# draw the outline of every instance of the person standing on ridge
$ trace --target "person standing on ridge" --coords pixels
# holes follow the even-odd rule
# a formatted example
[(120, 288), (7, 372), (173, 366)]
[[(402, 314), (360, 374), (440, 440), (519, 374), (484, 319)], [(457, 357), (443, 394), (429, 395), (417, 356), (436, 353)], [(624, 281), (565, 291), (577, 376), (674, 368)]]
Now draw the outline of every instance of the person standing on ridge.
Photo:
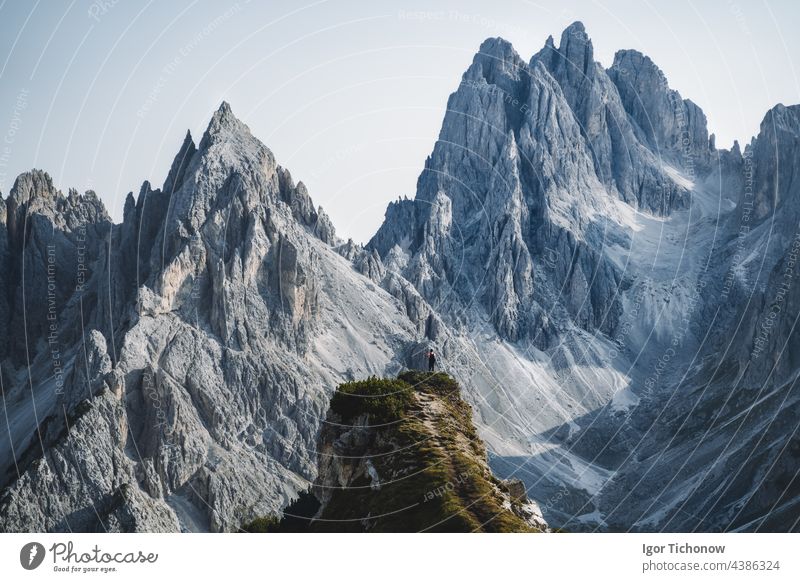
[(429, 372), (433, 372), (435, 367), (436, 359), (435, 353), (431, 348), (428, 353), (428, 370)]

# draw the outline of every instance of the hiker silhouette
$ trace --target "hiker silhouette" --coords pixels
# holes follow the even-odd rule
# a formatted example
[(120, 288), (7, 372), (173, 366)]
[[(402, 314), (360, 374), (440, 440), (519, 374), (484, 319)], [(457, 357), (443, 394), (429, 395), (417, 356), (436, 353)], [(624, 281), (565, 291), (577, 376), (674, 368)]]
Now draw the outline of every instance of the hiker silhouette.
[(428, 360), (428, 370), (429, 372), (433, 372), (435, 368), (436, 358), (434, 351), (431, 348), (428, 352), (427, 356)]

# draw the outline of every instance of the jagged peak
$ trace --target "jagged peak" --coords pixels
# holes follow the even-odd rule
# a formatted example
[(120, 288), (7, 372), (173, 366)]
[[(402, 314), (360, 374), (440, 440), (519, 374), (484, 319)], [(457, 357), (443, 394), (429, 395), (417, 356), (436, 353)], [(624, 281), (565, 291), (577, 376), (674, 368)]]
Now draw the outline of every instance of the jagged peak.
[(250, 136), (250, 131), (247, 125), (238, 119), (234, 114), (228, 102), (223, 101), (217, 110), (213, 115), (205, 132), (198, 149), (203, 150), (216, 141), (224, 134), (237, 134)]
[[(144, 180), (141, 185), (139, 189), (138, 195), (134, 197), (130, 192), (127, 198), (135, 199), (135, 205), (140, 211), (146, 202), (147, 196), (154, 192), (152, 185), (149, 180)], [(128, 201), (126, 198), (126, 209), (127, 207)]]
[(575, 32), (575, 31), (579, 32), (586, 33), (585, 26), (582, 21), (575, 20), (570, 25), (565, 28), (564, 32), (572, 31)]
[[(614, 53), (614, 61), (608, 69), (609, 73), (616, 83), (619, 77), (624, 77), (631, 75), (630, 79), (634, 79), (638, 77), (649, 77), (653, 79), (657, 79), (665, 92), (676, 91), (670, 87), (667, 77), (658, 65), (647, 55), (635, 49), (622, 49)], [(697, 104), (690, 100), (681, 98), (688, 106), (693, 107), (700, 108)]]
[(505, 56), (511, 54), (517, 54), (512, 44), (512, 43), (501, 37), (489, 37), (482, 42), (479, 48), (479, 54), (494, 56)]
[(9, 194), (9, 201), (16, 205), (21, 205), (39, 197), (53, 197), (57, 195), (51, 176), (45, 171), (38, 169), (32, 169), (17, 176)]
[(593, 46), (591, 41), (582, 22), (576, 21), (567, 27), (562, 33), (558, 51), (567, 59), (580, 69), (585, 69), (586, 65), (593, 62)]
[(666, 76), (650, 57), (635, 49), (622, 49), (615, 52), (613, 63), (608, 70), (615, 70), (623, 73), (634, 71), (638, 74), (641, 71), (646, 71), (658, 76), (666, 85)]
[(796, 133), (800, 128), (800, 104), (787, 106), (782, 103), (778, 103), (767, 111), (760, 125), (760, 132), (769, 131), (774, 127), (794, 130)]
[(521, 71), (525, 69), (526, 65), (510, 42), (500, 37), (489, 37), (481, 44), (479, 50), (474, 56), (472, 65), (465, 74), (465, 78), (471, 75), (480, 75), (490, 84), (494, 84), (500, 76), (518, 78)]
[(170, 194), (176, 190), (182, 185), (186, 170), (188, 167), (197, 150), (190, 131), (188, 129), (184, 140), (179, 150), (174, 159), (169, 172), (162, 189), (166, 193)]
[(219, 107), (212, 117), (210, 125), (214, 125), (215, 123), (221, 127), (226, 127), (244, 125), (234, 114), (230, 105), (227, 101), (222, 101)]
[(192, 147), (196, 147), (191, 132), (188, 128), (181, 146), (181, 151)]
[(564, 44), (564, 39), (568, 40), (571, 38), (575, 38), (581, 40), (591, 42), (586, 31), (585, 25), (580, 21), (574, 21), (562, 31), (561, 40), (561, 44), (560, 46)]
[(70, 188), (66, 196), (56, 188), (50, 175), (45, 171), (38, 169), (33, 169), (22, 173), (17, 177), (6, 201), (8, 213), (14, 214), (26, 207), (26, 212), (64, 213), (79, 208), (85, 209), (98, 220), (105, 220), (109, 218), (104, 203), (93, 190), (86, 190), (82, 195), (75, 188)]
[(594, 61), (592, 42), (588, 35), (582, 22), (576, 20), (562, 31), (558, 48), (556, 48), (552, 35), (548, 36), (543, 48), (531, 58), (531, 67), (537, 62), (543, 62), (549, 71), (564, 70), (569, 78), (577, 72), (585, 76), (590, 75)]
[(231, 107), (229, 103), (225, 100), (223, 100), (218, 108), (217, 113), (219, 113), (223, 115), (233, 115)]
[(74, 188), (69, 188), (68, 193), (68, 199), (71, 203), (76, 204), (80, 203), (81, 201), (93, 204), (98, 204), (102, 205), (102, 202), (94, 190), (90, 189), (87, 190), (81, 195), (78, 190)]
[(124, 205), (123, 216), (123, 223), (126, 217), (135, 209), (136, 203), (132, 192), (129, 192), (126, 197)]

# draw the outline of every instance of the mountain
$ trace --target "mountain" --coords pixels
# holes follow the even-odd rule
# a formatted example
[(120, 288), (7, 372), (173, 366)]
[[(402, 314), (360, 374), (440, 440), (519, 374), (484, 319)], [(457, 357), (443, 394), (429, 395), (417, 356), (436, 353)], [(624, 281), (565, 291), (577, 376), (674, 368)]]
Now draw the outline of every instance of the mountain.
[[(3, 366), (4, 414), (9, 426), (0, 437), (2, 492), (0, 526), (4, 531), (230, 530), (249, 517), (281, 510), (315, 475), (314, 443), (332, 391), (343, 379), (399, 372), (414, 331), (391, 296), (360, 275), (331, 246), (335, 235), (326, 214), (313, 206), (303, 183), (296, 183), (224, 102), (196, 147), (188, 134), (162, 190), (144, 183), (136, 200), (129, 195), (122, 224), (112, 225), (94, 194), (61, 196), (46, 173), (35, 171), (18, 178), (7, 201), (8, 285), (12, 313)], [(49, 276), (52, 265), (54, 282), (51, 301)]]
[[(526, 62), (502, 39), (487, 39), (450, 98), (439, 138), (419, 179), (415, 199), (394, 202), (368, 248), (377, 251), (384, 263), (414, 285), (447, 326), (466, 330), (492, 379), (474, 400), (498, 475), (523, 478), (551, 524), (565, 529), (658, 530), (798, 529), (798, 451), (794, 345), (795, 248), (799, 107), (779, 105), (767, 114), (758, 136), (744, 149), (718, 150), (701, 108), (677, 94), (651, 59), (633, 50), (619, 51), (608, 70), (594, 60), (592, 44), (582, 23), (575, 23)], [(460, 357), (445, 342), (445, 359)]]
[(800, 157), (800, 106), (775, 106), (749, 145), (718, 150), (701, 108), (677, 94), (651, 59), (633, 50), (619, 51), (608, 70), (594, 60), (592, 44), (582, 24), (575, 23), (526, 62), (502, 38), (485, 40), (450, 99), (438, 140), (419, 177), (415, 197), (391, 203), (381, 226), (367, 246), (339, 240), (326, 214), (223, 102), (198, 144), (188, 133), (160, 190), (144, 182), (137, 197), (127, 196), (122, 224), (113, 224), (95, 193), (58, 192), (47, 174), (37, 170), (21, 175), (0, 208), (0, 315), (4, 324), (0, 338), (0, 531), (230, 531), (261, 516), (278, 515), (330, 469), (316, 455), (317, 438), (340, 439), (325, 422), (331, 397), (341, 383), (423, 367), (423, 352), (431, 346), (460, 385), (497, 478), (521, 479), (551, 526), (571, 531), (793, 531), (799, 529), (797, 352), (798, 161)]
[(461, 398), (459, 385), (446, 374), (406, 371), (395, 380), (373, 378), (344, 384), (336, 390), (318, 440), (319, 473), (310, 494), (316, 511), (302, 519), (293, 505), (287, 508), (285, 521), (275, 524), (262, 521), (246, 526), (245, 530), (312, 532), (339, 531), (362, 532), (519, 532), (548, 531), (538, 506), (527, 499), (523, 484), (518, 480), (500, 481), (492, 474), (486, 461), (486, 451), (472, 422), (471, 409)]

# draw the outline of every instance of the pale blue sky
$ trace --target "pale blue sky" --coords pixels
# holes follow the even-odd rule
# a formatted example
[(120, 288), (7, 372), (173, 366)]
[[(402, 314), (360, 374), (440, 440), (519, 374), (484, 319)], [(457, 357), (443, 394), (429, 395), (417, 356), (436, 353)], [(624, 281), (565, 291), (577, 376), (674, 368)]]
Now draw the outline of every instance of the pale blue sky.
[(527, 61), (551, 33), (557, 40), (562, 29), (575, 20), (583, 21), (594, 43), (596, 59), (608, 67), (617, 48), (635, 48), (651, 56), (677, 90), (703, 107), (720, 147), (729, 147), (734, 138), (747, 142), (772, 104), (800, 102), (797, 63), (800, 59), (800, 3), (793, 0), (765, 2), (760, 0), (645, 2), (600, 1), (530, 2), (519, 0), (484, 2), (427, 1), (395, 2), (316, 1), (280, 2), (186, 0), (160, 3), (128, 0), (0, 1), (0, 191), (7, 194), (18, 172), (35, 167), (49, 171), (59, 188), (95, 189), (118, 220), (125, 195), (147, 179), (159, 187), (188, 127), (198, 140), (213, 111), (224, 98), (293, 175), (307, 184), (313, 199), (328, 210), (340, 235), (365, 242), (379, 225), (387, 202), (401, 195), (413, 196), (416, 178), (433, 146), (448, 98), (481, 42), (491, 35), (509, 39)]

